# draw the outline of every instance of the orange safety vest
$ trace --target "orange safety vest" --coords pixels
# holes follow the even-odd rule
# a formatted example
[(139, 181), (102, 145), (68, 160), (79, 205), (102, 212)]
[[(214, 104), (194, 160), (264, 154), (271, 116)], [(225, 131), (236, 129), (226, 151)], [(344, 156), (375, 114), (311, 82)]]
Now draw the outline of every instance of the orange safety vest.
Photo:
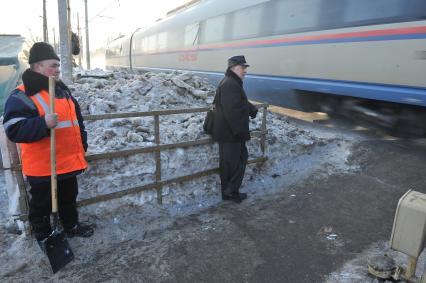
[[(85, 169), (87, 168), (87, 163), (85, 159), (85, 154), (82, 142), (80, 130), (74, 104), (72, 99), (61, 99), (55, 98), (55, 111), (58, 115), (58, 124), (55, 128), (56, 146), (56, 168), (57, 174), (62, 174)], [(20, 143), (22, 164), (22, 169), (25, 175), (30, 176), (51, 176), (50, 151), (50, 137), (46, 137), (38, 141), (27, 143)], [(42, 117), (49, 112), (50, 103), (49, 98), (49, 93), (43, 90), (38, 93), (29, 97), (33, 101)], [(25, 92), (24, 85), (20, 85), (16, 88), (21, 91)]]

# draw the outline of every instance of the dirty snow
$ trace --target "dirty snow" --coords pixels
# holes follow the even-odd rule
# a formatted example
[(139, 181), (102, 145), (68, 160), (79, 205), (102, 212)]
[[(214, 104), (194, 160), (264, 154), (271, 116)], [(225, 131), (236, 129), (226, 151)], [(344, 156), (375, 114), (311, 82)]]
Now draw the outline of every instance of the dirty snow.
[[(13, 281), (14, 276), (18, 276), (20, 281), (68, 280), (73, 281), (84, 280), (84, 266), (92, 261), (107, 246), (124, 245), (129, 238), (136, 237), (167, 227), (176, 215), (181, 216), (220, 203), (220, 181), (216, 174), (180, 184), (174, 184), (163, 188), (163, 206), (157, 204), (157, 191), (150, 191), (80, 208), (81, 219), (96, 224), (98, 232), (90, 239), (72, 239), (72, 247), (78, 255), (69, 270), (51, 276), (48, 264), (31, 238), (8, 234), (7, 239), (2, 239), (0, 249), (0, 278)], [(320, 129), (307, 125), (303, 129), (287, 118), (268, 112), (266, 148), (267, 163), (260, 165), (248, 165), (242, 189), (250, 194), (250, 202), (263, 195), (278, 192), (315, 174), (314, 178), (357, 170), (356, 165), (350, 165), (347, 159), (351, 153), (350, 149), (357, 137), (342, 136), (333, 129)], [(121, 72), (106, 73), (95, 69), (90, 75), (105, 75), (106, 78), (81, 77), (69, 86), (80, 104), (83, 115), (182, 108), (206, 107), (212, 102), (215, 88), (205, 80), (189, 73), (156, 73), (132, 74)], [(80, 191), (79, 198), (83, 199), (153, 182), (155, 178), (155, 160), (153, 154), (139, 154), (134, 156), (91, 162), (89, 169), (79, 177)], [(88, 154), (100, 153), (154, 145), (154, 126), (152, 117), (85, 121), (88, 134), (89, 149)], [(166, 179), (189, 174), (218, 166), (218, 147), (214, 144), (161, 152), (162, 166), (162, 178)], [(202, 124), (205, 113), (167, 115), (160, 118), (161, 144), (193, 140), (207, 137), (202, 130)], [(250, 159), (261, 156), (258, 138), (253, 138), (248, 144)], [(262, 115), (260, 110), (258, 117), (250, 122), (250, 129), (260, 129)], [(7, 217), (2, 204), (0, 210), (1, 224), (5, 223)], [(94, 252), (82, 255), (89, 244)], [(167, 266), (157, 267), (161, 271), (167, 272)]]
[[(377, 283), (380, 281), (368, 275), (366, 271), (368, 260), (376, 256), (387, 256), (395, 261), (395, 265), (407, 269), (408, 256), (396, 251), (390, 249), (389, 241), (385, 242), (378, 242), (373, 244), (367, 249), (358, 255), (352, 260), (344, 264), (344, 266), (339, 270), (332, 273), (326, 278), (325, 283)], [(426, 253), (423, 252), (418, 260), (416, 272), (416, 277), (419, 278), (422, 276), (421, 271), (426, 262)], [(391, 282), (390, 280), (385, 282)]]
[[(188, 73), (148, 73), (137, 75), (119, 72), (114, 72), (111, 79), (81, 78), (71, 87), (81, 106), (83, 114), (97, 114), (165, 109), (205, 107), (211, 103), (215, 88), (205, 80)], [(350, 169), (346, 163), (345, 157), (349, 155), (350, 142), (345, 141), (333, 132), (317, 132), (301, 129), (291, 124), (287, 118), (269, 113), (267, 125), (269, 130), (266, 155), (270, 158), (260, 174), (258, 167), (249, 165), (247, 175), (256, 190), (252, 191), (259, 193), (291, 184), (301, 176), (321, 169), (326, 174), (337, 171), (345, 171)], [(146, 184), (154, 181), (155, 163), (154, 154), (140, 154), (134, 156), (94, 162), (80, 180), (82, 199), (102, 193), (109, 193), (125, 188)], [(154, 140), (153, 117), (143, 117), (85, 122), (88, 131), (89, 149), (88, 154), (150, 146), (155, 145)], [(162, 178), (167, 179), (217, 167), (218, 163), (218, 150), (216, 145), (198, 146), (186, 149), (169, 150), (162, 153)], [(195, 113), (164, 116), (160, 117), (160, 139), (163, 144), (193, 140), (207, 137), (201, 129), (205, 113)], [(218, 178), (215, 176), (184, 184), (164, 188), (164, 200), (166, 204), (192, 204), (195, 199), (197, 204), (211, 201), (211, 197), (217, 196)], [(147, 192), (135, 197), (127, 197), (127, 201), (139, 204), (154, 200), (156, 192)], [(254, 139), (248, 143), (250, 158), (262, 156), (258, 139)], [(260, 129), (261, 117), (260, 111), (258, 117), (250, 122), (250, 129)], [(319, 158), (325, 162), (312, 163), (312, 158)]]

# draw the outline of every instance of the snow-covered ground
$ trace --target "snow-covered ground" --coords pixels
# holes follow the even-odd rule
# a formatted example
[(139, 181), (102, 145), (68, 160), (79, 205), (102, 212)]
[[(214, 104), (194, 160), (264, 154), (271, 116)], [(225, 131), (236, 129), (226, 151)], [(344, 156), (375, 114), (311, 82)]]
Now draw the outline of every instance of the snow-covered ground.
[[(319, 178), (332, 174), (352, 172), (358, 169), (347, 160), (351, 153), (351, 147), (360, 137), (355, 134), (343, 136), (336, 130), (297, 124), (285, 117), (269, 112), (267, 122), (266, 155), (268, 159), (264, 164), (248, 165), (241, 191), (250, 193), (250, 201), (255, 201), (257, 197), (281, 191), (307, 178)], [(206, 81), (189, 73), (158, 73), (130, 74), (122, 72), (106, 73), (96, 69), (91, 75), (108, 75), (108, 78), (81, 77), (69, 86), (81, 105), (83, 115), (167, 109), (205, 107), (212, 102), (215, 88)], [(170, 217), (187, 214), (220, 203), (220, 183), (217, 174), (178, 184), (163, 187), (163, 206), (156, 204), (157, 194), (154, 190), (80, 208), (81, 220), (92, 222), (103, 230), (108, 229), (109, 225), (115, 226), (109, 233), (96, 233), (89, 241), (98, 251), (104, 245), (118, 242), (141, 229), (139, 225), (145, 215), (166, 215)], [(155, 178), (155, 160), (153, 154), (139, 154), (132, 156), (91, 162), (88, 170), (79, 177), (80, 191), (79, 198), (83, 199), (153, 182)], [(152, 117), (145, 117), (84, 122), (88, 132), (89, 154), (93, 154), (154, 145), (154, 126)], [(0, 275), (6, 275), (10, 279), (17, 270), (26, 269), (29, 278), (44, 278), (48, 268), (33, 240), (23, 236), (13, 236), (2, 244), (0, 259)], [(218, 147), (214, 144), (165, 151), (161, 153), (162, 165), (162, 178), (167, 179), (218, 167)], [(203, 132), (202, 125), (205, 113), (194, 113), (165, 116), (160, 118), (161, 143), (170, 143), (186, 141), (207, 137)], [(253, 138), (248, 144), (250, 158), (262, 156), (258, 138)], [(0, 193), (0, 224), (5, 223), (6, 214), (4, 204), (5, 194), (3, 189)], [(250, 129), (260, 129), (262, 115), (260, 110), (258, 117), (250, 122)], [(121, 213), (128, 213), (133, 206), (135, 215), (131, 218), (121, 217)], [(76, 258), (75, 264), (84, 265), (86, 258)], [(28, 265), (28, 259), (39, 263)], [(76, 240), (75, 247), (81, 246), (80, 240)]]

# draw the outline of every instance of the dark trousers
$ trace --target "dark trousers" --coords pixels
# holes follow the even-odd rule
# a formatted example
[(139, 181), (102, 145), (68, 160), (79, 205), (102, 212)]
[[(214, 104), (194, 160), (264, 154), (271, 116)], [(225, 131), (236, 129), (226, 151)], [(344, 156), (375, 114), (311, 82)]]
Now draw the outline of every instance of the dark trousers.
[[(37, 234), (45, 234), (51, 232), (50, 220), (49, 216), (52, 210), (51, 189), (51, 182), (45, 182), (47, 183), (30, 184), (31, 188), (30, 190), (31, 198), (29, 204), (29, 220), (37, 238)], [(78, 215), (76, 201), (78, 190), (77, 178), (75, 176), (63, 180), (59, 180), (57, 185), (58, 199), (58, 208), (59, 218), (61, 221), (64, 229), (70, 229), (78, 223)]]
[(242, 183), (248, 158), (248, 153), (245, 142), (219, 142), (219, 160), (220, 174), (222, 195), (224, 193), (228, 195), (233, 194), (239, 193), (239, 189)]

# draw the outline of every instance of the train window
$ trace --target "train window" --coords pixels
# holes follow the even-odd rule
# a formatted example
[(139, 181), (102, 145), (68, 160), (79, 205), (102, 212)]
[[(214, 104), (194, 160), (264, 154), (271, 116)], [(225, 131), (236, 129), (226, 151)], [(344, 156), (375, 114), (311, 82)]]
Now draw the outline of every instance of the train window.
[(167, 46), (167, 33), (165, 32), (163, 32), (158, 34), (158, 49), (161, 50), (166, 48)]
[[(400, 12), (403, 5), (406, 5), (400, 0), (377, 0), (373, 1), (369, 0), (347, 0), (347, 5), (344, 12), (344, 17), (343, 19), (345, 23), (351, 22), (352, 23), (369, 21), (374, 20), (397, 17)], [(403, 0), (404, 3), (407, 0)]]
[(124, 56), (124, 55), (129, 53), (129, 49), (127, 45), (128, 44), (121, 44), (120, 47), (120, 55), (123, 56)]
[(198, 40), (199, 23), (194, 23), (196, 24), (191, 24), (185, 27), (185, 32), (184, 43), (185, 47), (189, 47), (197, 44)]
[(319, 22), (321, 4), (322, 0), (307, 0), (303, 1), (297, 0), (278, 0), (276, 3), (275, 15), (274, 16), (276, 22), (274, 29), (274, 34), (285, 33), (290, 33), (303, 31), (312, 30), (316, 29)]
[(157, 43), (157, 35), (155, 34), (153, 35), (151, 35), (147, 38), (148, 42), (148, 50), (146, 51), (150, 52), (155, 51), (157, 46), (156, 47)]
[(143, 52), (148, 52), (148, 41), (147, 37), (144, 37), (142, 40), (141, 44), (141, 48)]
[(410, 18), (410, 20), (425, 20), (426, 18), (426, 1), (422, 0), (407, 0), (406, 3), (406, 13)]
[(249, 38), (254, 37), (259, 35), (262, 21), (263, 21), (262, 16), (262, 12), (263, 4), (255, 6), (240, 10), (235, 12), (233, 16), (233, 27), (232, 38), (235, 39)]
[(167, 40), (167, 48), (172, 49), (177, 49), (182, 47), (183, 43), (184, 34), (183, 33), (183, 29), (174, 29), (168, 31)]
[(365, 0), (346, 0), (346, 5), (344, 13), (344, 21), (346, 24), (353, 25), (380, 24), (401, 21), (415, 20), (421, 18), (425, 19), (426, 9), (425, 0), (377, 0), (373, 1)]
[(139, 50), (139, 53), (142, 49), (142, 45), (143, 39), (142, 35), (138, 34), (136, 34), (133, 39), (133, 45), (132, 49), (135, 51), (135, 55)]
[(220, 16), (208, 19), (207, 20), (203, 22), (201, 34), (201, 42), (204, 43), (210, 43), (223, 41), (225, 32), (225, 25), (226, 15), (222, 15)]

